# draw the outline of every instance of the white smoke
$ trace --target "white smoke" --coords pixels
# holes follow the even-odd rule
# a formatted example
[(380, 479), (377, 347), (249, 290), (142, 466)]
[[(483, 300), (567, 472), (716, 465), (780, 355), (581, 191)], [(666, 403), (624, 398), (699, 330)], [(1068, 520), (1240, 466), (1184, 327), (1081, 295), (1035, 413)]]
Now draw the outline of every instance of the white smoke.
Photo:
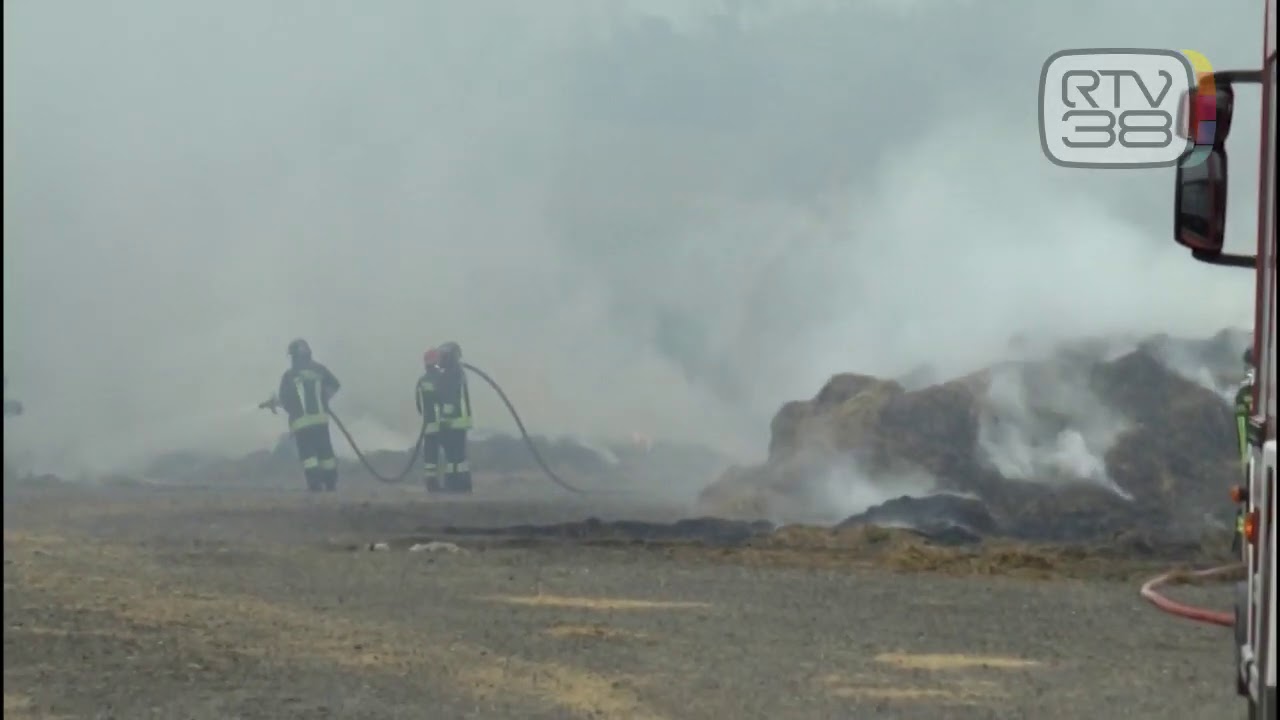
[[(1251, 339), (1251, 333), (1241, 330), (1227, 330), (1206, 343), (1166, 338), (1150, 347), (1154, 355), (1165, 367), (1179, 376), (1216, 394), (1228, 404), (1234, 404), (1235, 394), (1244, 378), (1244, 367), (1239, 356)], [(1204, 348), (1207, 343), (1214, 343), (1217, 347)]]
[(1125, 495), (1106, 470), (1105, 454), (1128, 423), (1097, 397), (1088, 384), (1087, 367), (1018, 363), (1009, 363), (992, 368), (984, 407), (979, 417), (979, 446), (981, 457), (1006, 478), (1039, 481), (1090, 481)]
[(588, 450), (595, 454), (604, 464), (611, 466), (616, 466), (620, 464), (620, 460), (614, 451), (603, 441), (578, 434), (562, 436), (562, 439), (568, 441), (577, 446)]
[(811, 506), (800, 511), (782, 512), (787, 516), (783, 522), (800, 522), (835, 523), (901, 496), (919, 497), (934, 494), (937, 488), (937, 480), (924, 471), (892, 473), (868, 473), (851, 459), (832, 465), (814, 480), (810, 496)]
[[(406, 433), (403, 428), (393, 428), (372, 414), (361, 413), (349, 418), (342, 418), (344, 424), (360, 446), (361, 451), (367, 453), (377, 451), (404, 451), (413, 447), (416, 441), (416, 433), (410, 432)], [(349, 443), (335, 426), (330, 429), (336, 457), (355, 461), (356, 456)]]

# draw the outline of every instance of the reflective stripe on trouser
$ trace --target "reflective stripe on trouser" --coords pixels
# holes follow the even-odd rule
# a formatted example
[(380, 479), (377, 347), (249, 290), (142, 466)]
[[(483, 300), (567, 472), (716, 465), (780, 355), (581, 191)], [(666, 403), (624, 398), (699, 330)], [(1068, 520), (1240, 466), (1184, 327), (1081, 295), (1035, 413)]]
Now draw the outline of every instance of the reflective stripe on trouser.
[(322, 459), (314, 456), (305, 458), (301, 461), (304, 472), (317, 471), (336, 472), (337, 468), (337, 463), (336, 458), (330, 458)]
[(451, 492), (470, 492), (471, 484), (471, 473), (467, 453), (467, 434), (465, 430), (455, 429), (441, 431), (440, 442), (443, 451), (444, 468), (445, 472), (444, 483), (445, 488)]
[(291, 431), (295, 432), (304, 428), (327, 424), (328, 420), (327, 414), (317, 413), (318, 414), (303, 415), (290, 422), (289, 427)]
[(467, 470), (450, 470), (449, 468), (460, 465), (467, 468), (467, 433), (463, 430), (450, 428), (441, 432), (439, 436), (439, 444), (443, 453), (447, 472), (464, 472)]
[(426, 432), (422, 439), (422, 454), (424, 462), (424, 478), (429, 481), (437, 480), (439, 473), (439, 458), (441, 449), (438, 434), (434, 432)]
[(334, 454), (327, 424), (315, 424), (301, 428), (293, 433), (303, 471), (309, 483), (324, 482), (330, 485), (336, 483), (338, 471), (336, 458)]
[(337, 463), (336, 458), (321, 459), (317, 457), (310, 457), (303, 459), (302, 464), (304, 472), (315, 471), (336, 472), (337, 468)]

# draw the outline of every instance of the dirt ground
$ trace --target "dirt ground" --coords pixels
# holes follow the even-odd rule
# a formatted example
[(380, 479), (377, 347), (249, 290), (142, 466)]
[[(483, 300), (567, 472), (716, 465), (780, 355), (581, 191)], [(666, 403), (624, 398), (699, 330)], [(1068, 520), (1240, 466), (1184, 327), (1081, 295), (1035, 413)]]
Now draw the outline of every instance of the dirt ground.
[[(969, 561), (939, 573), (888, 561), (896, 554), (854, 557), (831, 547), (768, 545), (736, 550), (572, 543), (485, 544), (467, 541), (409, 552), (407, 540), (429, 527), (580, 520), (588, 516), (661, 518), (663, 508), (601, 504), (557, 496), (427, 501), (414, 488), (347, 488), (330, 497), (279, 491), (7, 486), (4, 499), (4, 717), (181, 720), (315, 718), (607, 718), (667, 720), (743, 718), (1230, 718), (1244, 715), (1232, 685), (1228, 631), (1169, 618), (1142, 603), (1128, 573), (1042, 573), (1037, 577), (1011, 577)], [(1229, 598), (1224, 586), (1179, 587), (1179, 597), (1219, 607)]]

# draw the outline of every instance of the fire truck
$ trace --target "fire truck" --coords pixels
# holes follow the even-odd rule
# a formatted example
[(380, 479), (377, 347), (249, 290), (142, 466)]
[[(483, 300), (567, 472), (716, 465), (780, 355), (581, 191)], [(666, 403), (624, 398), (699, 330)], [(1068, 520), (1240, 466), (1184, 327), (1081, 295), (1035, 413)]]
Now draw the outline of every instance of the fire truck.
[[(1248, 458), (1241, 486), (1232, 490), (1232, 498), (1242, 506), (1243, 528), (1242, 559), (1246, 578), (1237, 585), (1234, 618), (1237, 690), (1247, 700), (1250, 719), (1276, 717), (1276, 542), (1275, 519), (1276, 487), (1276, 159), (1276, 101), (1277, 81), (1276, 32), (1277, 0), (1265, 0), (1263, 62), (1260, 69), (1213, 71), (1200, 74), (1197, 87), (1185, 98), (1186, 138), (1196, 146), (1179, 164), (1175, 177), (1175, 242), (1189, 249), (1195, 260), (1216, 265), (1251, 270), (1255, 276), (1253, 352), (1257, 368), (1253, 391), (1253, 409), (1247, 425)], [(1251, 253), (1240, 254), (1225, 252), (1228, 176), (1228, 142), (1237, 89), (1251, 84), (1261, 87), (1261, 143), (1256, 238), (1256, 246)]]

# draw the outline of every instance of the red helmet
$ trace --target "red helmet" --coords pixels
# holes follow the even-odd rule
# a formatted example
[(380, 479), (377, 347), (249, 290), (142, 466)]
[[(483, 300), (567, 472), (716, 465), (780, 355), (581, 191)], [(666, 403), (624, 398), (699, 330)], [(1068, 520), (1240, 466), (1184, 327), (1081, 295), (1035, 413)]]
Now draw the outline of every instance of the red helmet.
[(440, 357), (439, 351), (435, 348), (430, 348), (424, 354), (423, 358), (425, 366), (432, 366), (438, 364)]

